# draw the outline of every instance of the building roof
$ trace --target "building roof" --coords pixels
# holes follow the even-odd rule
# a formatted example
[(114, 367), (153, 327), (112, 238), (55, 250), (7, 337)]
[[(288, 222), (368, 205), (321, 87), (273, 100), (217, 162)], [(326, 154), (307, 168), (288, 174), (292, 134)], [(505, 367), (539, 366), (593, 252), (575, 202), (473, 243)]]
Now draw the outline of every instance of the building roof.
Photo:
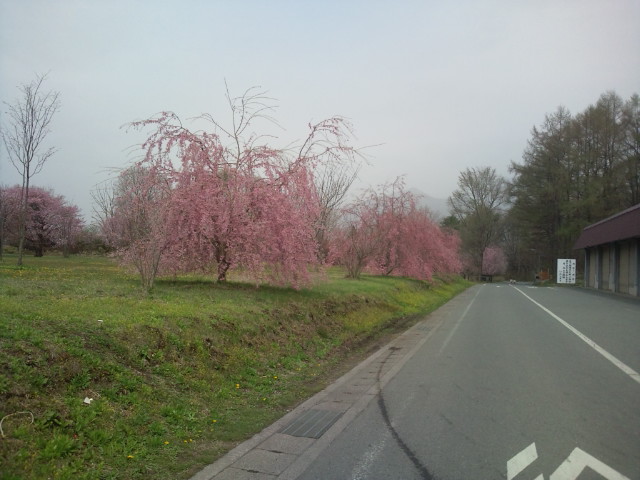
[(610, 217), (586, 227), (584, 229), (574, 245), (574, 250), (591, 247), (622, 240), (634, 238), (640, 238), (640, 203), (630, 208)]

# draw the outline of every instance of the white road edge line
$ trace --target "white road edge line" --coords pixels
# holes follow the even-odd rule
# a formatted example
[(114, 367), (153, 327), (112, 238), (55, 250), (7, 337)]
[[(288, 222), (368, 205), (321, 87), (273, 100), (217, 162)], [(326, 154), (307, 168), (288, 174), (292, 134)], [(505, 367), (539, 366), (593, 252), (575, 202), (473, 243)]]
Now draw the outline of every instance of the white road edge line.
[(523, 291), (516, 287), (513, 287), (519, 292), (532, 302), (559, 322), (595, 350), (630, 377), (630, 378), (640, 384), (640, 374), (618, 359), (585, 335), (548, 309), (523, 292)]
[(535, 443), (533, 443), (523, 450), (507, 462), (507, 479), (511, 480), (515, 477), (538, 458), (537, 450)]
[(443, 343), (437, 355), (440, 356), (448, 344), (451, 339), (458, 328), (460, 324), (467, 314), (480, 292), (484, 284), (480, 286), (480, 287), (475, 295), (461, 316), (457, 321), (453, 328)]

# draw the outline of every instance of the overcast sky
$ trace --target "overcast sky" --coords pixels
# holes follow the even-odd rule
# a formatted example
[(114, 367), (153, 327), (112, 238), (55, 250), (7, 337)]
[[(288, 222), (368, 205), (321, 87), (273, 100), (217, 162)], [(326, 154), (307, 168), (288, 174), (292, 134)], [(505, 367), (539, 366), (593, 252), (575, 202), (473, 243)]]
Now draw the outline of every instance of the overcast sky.
[[(12, 103), (19, 94), (17, 86), (31, 81), (37, 73), (49, 72), (46, 87), (60, 92), (61, 108), (54, 120), (48, 143), (59, 150), (32, 182), (52, 189), (80, 207), (88, 218), (91, 213), (90, 189), (133, 160), (126, 148), (141, 141), (140, 135), (122, 130), (121, 125), (170, 109), (185, 119), (207, 112), (224, 122), (230, 117), (224, 103), (225, 80), (235, 95), (258, 84), (278, 101), (277, 120), (284, 128), (273, 143), (280, 146), (305, 137), (307, 124), (339, 113), (352, 121), (359, 146), (380, 145), (368, 150), (370, 164), (362, 170), (359, 186), (375, 185), (405, 174), (409, 186), (437, 198), (447, 198), (456, 187), (459, 172), (467, 167), (491, 165), (507, 177), (509, 162), (520, 160), (532, 127), (562, 104), (575, 114), (595, 102), (602, 93), (613, 89), (625, 100), (640, 90), (640, 4), (638, 0), (443, 1), (363, 0), (285, 1), (159, 0), (0, 0), (0, 99)], [(11, 185), (20, 181), (3, 148), (0, 154), (0, 184)]]

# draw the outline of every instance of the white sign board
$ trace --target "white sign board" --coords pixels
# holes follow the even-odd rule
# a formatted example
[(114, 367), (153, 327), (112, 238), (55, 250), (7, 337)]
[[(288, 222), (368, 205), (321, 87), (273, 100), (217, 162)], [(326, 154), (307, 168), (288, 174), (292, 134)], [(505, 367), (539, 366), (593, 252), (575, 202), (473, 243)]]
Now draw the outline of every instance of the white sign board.
[(576, 284), (576, 259), (557, 259), (557, 284)]

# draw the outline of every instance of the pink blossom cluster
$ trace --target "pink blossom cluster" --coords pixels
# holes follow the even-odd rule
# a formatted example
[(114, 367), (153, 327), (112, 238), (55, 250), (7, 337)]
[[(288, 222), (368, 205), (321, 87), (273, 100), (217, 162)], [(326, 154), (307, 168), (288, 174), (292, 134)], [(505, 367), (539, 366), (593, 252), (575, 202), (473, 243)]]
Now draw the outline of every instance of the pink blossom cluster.
[(406, 276), (429, 281), (434, 274), (445, 274), (458, 273), (462, 267), (458, 254), (460, 241), (457, 234), (441, 229), (431, 218), (428, 211), (417, 207), (417, 197), (405, 189), (403, 180), (398, 178), (395, 182), (381, 186), (378, 190), (369, 190), (345, 209), (342, 224), (335, 232), (333, 246), (333, 259), (347, 269), (349, 276), (357, 278), (363, 270), (378, 274)]
[(482, 264), (482, 274), (487, 275), (500, 275), (505, 273), (507, 269), (507, 260), (502, 248), (498, 246), (491, 246), (484, 249)]
[[(226, 130), (209, 116), (202, 116), (217, 128), (214, 132), (192, 131), (184, 127), (175, 113), (164, 112), (153, 118), (132, 124), (136, 128), (153, 128), (144, 146), (145, 158), (123, 173), (118, 183), (115, 213), (104, 225), (105, 233), (123, 263), (134, 266), (140, 273), (145, 290), (151, 288), (157, 274), (201, 271), (215, 276), (218, 281), (225, 281), (229, 271), (240, 271), (257, 284), (265, 282), (297, 288), (310, 283), (310, 271), (322, 263), (335, 261), (345, 266), (351, 276), (357, 277), (363, 269), (371, 272), (429, 279), (436, 273), (452, 273), (460, 270), (457, 235), (443, 231), (430, 219), (428, 213), (417, 208), (415, 196), (406, 191), (401, 179), (377, 191), (370, 191), (341, 212), (343, 220), (337, 228), (327, 221), (328, 213), (322, 207), (328, 203), (314, 183), (314, 173), (320, 167), (326, 171), (352, 159), (355, 151), (345, 140), (351, 127), (339, 116), (309, 126), (310, 133), (299, 149), (276, 149), (259, 142), (263, 137), (245, 134), (250, 122), (260, 110), (260, 104), (249, 109), (253, 96), (243, 96), (238, 106), (231, 101), (234, 116), (233, 129)], [(328, 238), (331, 246), (328, 258), (318, 247), (318, 238)], [(225, 144), (220, 135), (230, 140)]]
[(119, 255), (123, 262), (135, 265), (142, 277), (146, 288), (150, 288), (155, 275), (162, 272), (214, 272), (219, 281), (225, 281), (229, 269), (241, 269), (257, 283), (268, 282), (298, 287), (309, 282), (309, 266), (316, 261), (314, 222), (318, 215), (318, 204), (313, 184), (312, 161), (302, 157), (287, 160), (282, 151), (254, 145), (237, 146), (236, 150), (224, 146), (217, 135), (204, 132), (194, 133), (182, 127), (173, 114), (166, 113), (141, 125), (155, 125), (156, 129), (144, 145), (146, 152), (145, 160), (135, 167), (138, 173), (134, 182), (121, 182), (125, 187), (119, 198), (116, 213), (108, 225), (108, 236), (113, 244), (119, 247)]
[[(42, 256), (45, 250), (51, 248), (58, 248), (67, 253), (77, 240), (83, 226), (79, 210), (77, 206), (69, 204), (63, 196), (57, 195), (51, 190), (34, 186), (30, 186), (25, 220), (25, 239), (27, 247), (35, 251), (36, 256)], [(22, 197), (22, 188), (18, 185), (0, 190), (1, 197), (0, 201), (2, 229), (3, 237), (16, 244), (19, 231)]]

